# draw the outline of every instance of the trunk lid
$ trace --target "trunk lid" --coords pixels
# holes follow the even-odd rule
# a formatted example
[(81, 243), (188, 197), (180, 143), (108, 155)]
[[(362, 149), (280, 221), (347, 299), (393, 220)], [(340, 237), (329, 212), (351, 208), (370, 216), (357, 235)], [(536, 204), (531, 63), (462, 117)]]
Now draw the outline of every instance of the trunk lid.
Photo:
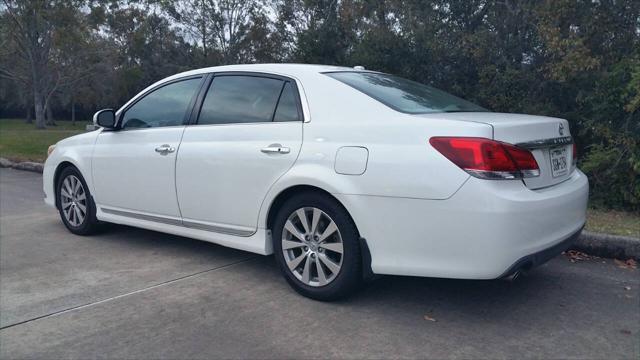
[(427, 118), (454, 120), (489, 124), (493, 129), (493, 139), (529, 149), (533, 154), (540, 169), (540, 176), (522, 179), (529, 189), (537, 189), (554, 185), (567, 179), (573, 170), (572, 147), (572, 139), (567, 121), (563, 119), (540, 116), (485, 112), (462, 112), (458, 113), (439, 113), (416, 115)]

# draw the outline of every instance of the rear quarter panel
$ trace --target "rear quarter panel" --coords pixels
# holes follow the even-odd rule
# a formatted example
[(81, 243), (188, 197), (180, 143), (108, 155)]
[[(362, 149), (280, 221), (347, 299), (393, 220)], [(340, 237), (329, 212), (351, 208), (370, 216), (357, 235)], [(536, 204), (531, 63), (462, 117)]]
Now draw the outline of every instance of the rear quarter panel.
[[(341, 82), (322, 74), (316, 74), (313, 79), (303, 79), (312, 120), (304, 125), (303, 144), (296, 166), (317, 167), (316, 172), (326, 181), (340, 184), (338, 192), (351, 194), (404, 197), (430, 199), (445, 199), (451, 196), (469, 176), (430, 146), (429, 138), (433, 136), (475, 136), (492, 137), (491, 125), (435, 118), (427, 119), (398, 112)], [(369, 155), (366, 170), (362, 175), (341, 175), (333, 170), (337, 150), (344, 146), (366, 146)]]

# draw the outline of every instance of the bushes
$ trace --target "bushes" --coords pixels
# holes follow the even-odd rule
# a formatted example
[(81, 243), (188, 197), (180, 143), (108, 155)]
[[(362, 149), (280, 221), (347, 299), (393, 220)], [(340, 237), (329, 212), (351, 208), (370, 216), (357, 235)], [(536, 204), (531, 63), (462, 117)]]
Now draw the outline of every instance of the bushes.
[(626, 138), (619, 144), (596, 144), (591, 146), (587, 155), (581, 163), (581, 168), (588, 176), (590, 180), (590, 194), (592, 206), (640, 211), (640, 147), (636, 139)]

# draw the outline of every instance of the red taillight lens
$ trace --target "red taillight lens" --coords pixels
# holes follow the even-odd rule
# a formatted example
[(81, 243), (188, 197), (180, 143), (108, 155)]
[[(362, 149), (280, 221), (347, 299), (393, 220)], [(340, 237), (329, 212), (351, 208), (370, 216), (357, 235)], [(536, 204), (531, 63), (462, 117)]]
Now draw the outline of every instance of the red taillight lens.
[(539, 167), (533, 155), (530, 151), (508, 144), (484, 138), (462, 137), (432, 137), (429, 141), (432, 146), (455, 164), (472, 175), (478, 177), (488, 179), (510, 179), (539, 176)]
[(577, 146), (575, 142), (572, 145), (572, 163), (574, 167), (576, 166), (578, 157)]
[(524, 178), (539, 176), (539, 167), (533, 155), (529, 150), (517, 147), (510, 144), (504, 143), (500, 143), (506, 150), (514, 161), (522, 175)]

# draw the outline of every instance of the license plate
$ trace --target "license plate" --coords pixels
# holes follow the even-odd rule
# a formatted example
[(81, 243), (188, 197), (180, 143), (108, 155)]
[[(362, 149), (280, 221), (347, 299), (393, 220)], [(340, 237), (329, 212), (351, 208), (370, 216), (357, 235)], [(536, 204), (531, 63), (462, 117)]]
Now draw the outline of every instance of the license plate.
[(552, 174), (553, 177), (559, 177), (567, 174), (568, 172), (567, 147), (557, 147), (549, 149), (550, 155)]

